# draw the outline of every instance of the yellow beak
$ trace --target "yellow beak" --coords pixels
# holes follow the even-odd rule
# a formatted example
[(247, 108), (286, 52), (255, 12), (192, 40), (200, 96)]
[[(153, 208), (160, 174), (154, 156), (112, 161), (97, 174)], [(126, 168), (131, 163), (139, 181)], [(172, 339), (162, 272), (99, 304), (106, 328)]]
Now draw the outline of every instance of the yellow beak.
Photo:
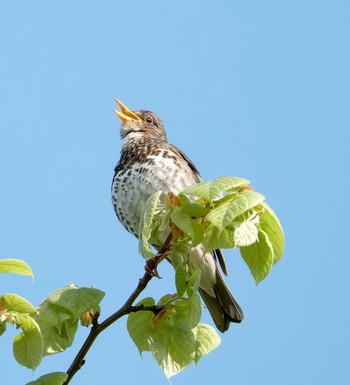
[(115, 101), (119, 106), (121, 110), (121, 112), (113, 109), (113, 112), (119, 117), (123, 124), (124, 123), (128, 121), (135, 120), (136, 120), (140, 121), (141, 119), (134, 113), (126, 107), (123, 103), (116, 99), (115, 100)]

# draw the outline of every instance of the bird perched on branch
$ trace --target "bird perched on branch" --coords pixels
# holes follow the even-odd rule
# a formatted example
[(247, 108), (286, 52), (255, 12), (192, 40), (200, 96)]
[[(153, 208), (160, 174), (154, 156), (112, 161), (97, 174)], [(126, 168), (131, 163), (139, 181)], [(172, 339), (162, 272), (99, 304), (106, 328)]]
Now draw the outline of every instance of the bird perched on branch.
[[(120, 133), (122, 141), (122, 147), (120, 159), (116, 167), (112, 184), (112, 202), (116, 213), (120, 221), (128, 231), (138, 237), (139, 225), (144, 205), (149, 197), (157, 191), (170, 192), (175, 189), (180, 191), (201, 181), (201, 177), (196, 167), (182, 151), (168, 143), (164, 126), (161, 120), (152, 112), (145, 110), (131, 111), (117, 99), (116, 102), (122, 111), (113, 110), (122, 122)], [(243, 318), (243, 312), (231, 293), (225, 282), (218, 265), (218, 261), (224, 273), (227, 274), (224, 258), (220, 250), (216, 250), (211, 253), (204, 253), (203, 247), (201, 245), (190, 249), (190, 258), (201, 270), (201, 279), (199, 291), (218, 329), (223, 332), (229, 328), (230, 322), (241, 322)]]

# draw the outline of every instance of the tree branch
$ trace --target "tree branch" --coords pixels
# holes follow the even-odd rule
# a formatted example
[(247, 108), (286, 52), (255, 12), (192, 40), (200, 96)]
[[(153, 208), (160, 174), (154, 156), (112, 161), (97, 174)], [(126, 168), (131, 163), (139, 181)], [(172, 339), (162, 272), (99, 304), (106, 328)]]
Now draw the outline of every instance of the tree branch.
[(126, 301), (122, 307), (102, 322), (98, 323), (99, 312), (94, 313), (92, 316), (92, 327), (89, 334), (81, 348), (77, 354), (69, 368), (66, 372), (68, 376), (63, 385), (68, 385), (73, 377), (83, 365), (85, 362), (85, 357), (98, 335), (113, 323), (123, 316), (132, 312), (143, 311), (151, 311), (155, 314), (157, 314), (162, 310), (162, 306), (131, 306), (139, 295), (146, 287), (152, 278), (155, 276), (159, 277), (157, 271), (157, 267), (160, 262), (166, 258), (166, 254), (169, 250), (169, 246), (172, 239), (172, 234), (170, 233), (162, 247), (156, 256), (150, 260), (146, 261), (145, 272), (143, 276), (139, 281), (137, 286), (133, 292)]

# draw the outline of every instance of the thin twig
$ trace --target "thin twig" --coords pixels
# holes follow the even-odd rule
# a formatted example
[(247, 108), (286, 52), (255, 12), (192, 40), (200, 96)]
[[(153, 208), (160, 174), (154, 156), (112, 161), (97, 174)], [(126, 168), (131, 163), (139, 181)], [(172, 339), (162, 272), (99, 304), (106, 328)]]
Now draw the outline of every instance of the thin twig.
[[(98, 335), (113, 323), (123, 316), (132, 312), (143, 311), (151, 311), (155, 314), (157, 314), (163, 309), (159, 306), (131, 306), (139, 295), (146, 287), (152, 278), (156, 276), (153, 272), (149, 270), (150, 266), (146, 262), (146, 271), (143, 276), (139, 281), (137, 286), (121, 308), (107, 318), (102, 323), (98, 323), (98, 319), (99, 313), (96, 313), (93, 317), (92, 327), (89, 334), (81, 348), (77, 354), (69, 368), (66, 372), (68, 376), (63, 385), (68, 385), (73, 377), (85, 362), (85, 357)], [(153, 269), (156, 269), (157, 265), (165, 258), (165, 254), (168, 252), (170, 243), (172, 239), (172, 234), (170, 233), (162, 247), (156, 256), (152, 260)]]

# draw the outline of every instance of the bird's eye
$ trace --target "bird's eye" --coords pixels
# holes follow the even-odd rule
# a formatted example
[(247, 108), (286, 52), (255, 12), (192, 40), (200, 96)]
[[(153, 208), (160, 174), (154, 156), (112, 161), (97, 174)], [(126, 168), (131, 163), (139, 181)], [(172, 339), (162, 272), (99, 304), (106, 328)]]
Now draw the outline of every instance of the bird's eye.
[(153, 119), (152, 116), (147, 116), (145, 119), (146, 122), (149, 123), (153, 123)]

